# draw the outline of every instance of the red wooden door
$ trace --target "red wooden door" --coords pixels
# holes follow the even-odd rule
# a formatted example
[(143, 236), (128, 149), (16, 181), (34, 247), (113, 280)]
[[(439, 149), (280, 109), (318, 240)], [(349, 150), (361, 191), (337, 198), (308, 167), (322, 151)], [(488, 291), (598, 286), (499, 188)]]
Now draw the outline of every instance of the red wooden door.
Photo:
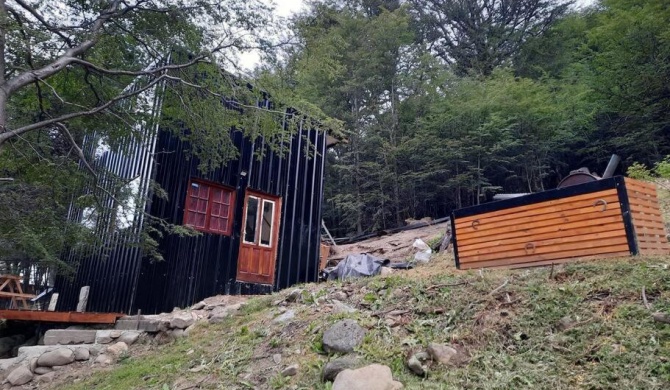
[(266, 284), (273, 284), (276, 264), (281, 204), (281, 198), (271, 196), (251, 191), (247, 191), (245, 196), (240, 249), (238, 258), (237, 281)]

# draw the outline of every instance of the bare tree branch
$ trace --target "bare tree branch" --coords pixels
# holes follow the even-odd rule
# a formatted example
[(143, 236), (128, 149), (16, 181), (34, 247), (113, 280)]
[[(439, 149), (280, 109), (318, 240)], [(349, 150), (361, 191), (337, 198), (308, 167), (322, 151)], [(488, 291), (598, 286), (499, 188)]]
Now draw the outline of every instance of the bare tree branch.
[(91, 174), (97, 182), (98, 176), (96, 172), (89, 163), (83, 151), (76, 142), (74, 138), (68, 128), (61, 122), (58, 122), (54, 124), (59, 130), (68, 140), (75, 151), (80, 160), (85, 167)]
[(45, 79), (59, 72), (72, 62), (74, 58), (84, 53), (96, 44), (100, 37), (99, 33), (106, 21), (116, 14), (121, 0), (116, 0), (111, 2), (110, 6), (103, 12), (93, 25), (90, 32), (90, 36), (80, 44), (69, 49), (61, 56), (49, 64), (41, 68), (24, 72), (6, 81), (6, 83), (2, 88), (4, 93), (8, 96), (25, 86), (32, 83), (36, 80)]
[[(192, 66), (198, 63), (209, 63), (209, 61), (203, 61), (210, 53), (204, 53), (197, 56), (192, 60), (186, 63), (180, 64), (172, 64), (140, 71), (133, 71), (113, 69), (106, 69), (94, 64), (79, 58), (74, 58), (70, 59), (70, 63), (78, 64), (88, 68), (107, 75), (128, 76), (138, 76), (155, 75), (155, 74), (170, 70), (175, 70)], [(220, 51), (225, 47), (221, 47)]]
[(0, 133), (0, 145), (10, 138), (33, 130), (55, 124), (59, 122), (64, 122), (71, 119), (80, 117), (93, 115), (101, 112), (118, 102), (139, 94), (151, 88), (167, 77), (165, 75), (161, 75), (153, 80), (145, 86), (134, 91), (119, 95), (102, 105), (86, 111), (81, 111), (67, 114), (54, 118), (38, 122), (15, 129)]

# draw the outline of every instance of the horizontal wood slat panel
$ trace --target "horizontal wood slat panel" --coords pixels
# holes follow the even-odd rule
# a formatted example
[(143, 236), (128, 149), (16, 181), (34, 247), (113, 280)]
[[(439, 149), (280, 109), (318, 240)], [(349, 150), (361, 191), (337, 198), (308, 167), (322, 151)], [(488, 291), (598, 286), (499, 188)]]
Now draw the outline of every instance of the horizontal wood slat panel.
[(459, 255), (461, 263), (489, 261), (496, 259), (511, 259), (522, 263), (524, 258), (532, 258), (539, 255), (556, 253), (569, 252), (576, 250), (581, 250), (584, 248), (591, 250), (590, 255), (600, 253), (594, 248), (614, 246), (628, 245), (627, 238), (623, 236), (613, 238), (592, 240), (574, 241), (560, 245), (540, 246), (536, 246), (534, 250), (528, 251), (523, 247), (516, 250), (509, 250), (503, 254), (499, 253), (481, 255), (461, 256)]
[(640, 220), (634, 220), (633, 225), (635, 226), (637, 234), (641, 234), (645, 232), (649, 232), (653, 231), (655, 235), (656, 234), (660, 234), (664, 233), (665, 227), (663, 223), (657, 222), (648, 221)]
[[(533, 267), (546, 265), (559, 264), (570, 262), (592, 261), (593, 260), (606, 258), (627, 257), (631, 256), (629, 251), (624, 251), (622, 252), (615, 252), (611, 253), (601, 254), (597, 256), (583, 256), (567, 258), (549, 260), (539, 261), (534, 261), (529, 263), (517, 264), (513, 264), (502, 267), (513, 269), (516, 268), (529, 267)], [(488, 268), (502, 268), (493, 266)]]
[(649, 206), (645, 205), (640, 205), (631, 203), (630, 206), (631, 211), (635, 213), (639, 213), (652, 215), (660, 217), (662, 217), (661, 213), (659, 208)]
[(629, 198), (633, 198), (645, 200), (655, 200), (656, 198), (656, 193), (654, 192), (647, 192), (646, 190), (632, 189), (628, 189), (627, 187), (627, 192), (629, 196)]
[(565, 237), (579, 236), (585, 234), (615, 231), (623, 231), (624, 228), (622, 223), (620, 221), (603, 225), (596, 225), (584, 227), (566, 228), (563, 226), (558, 226), (550, 231), (545, 233), (528, 233), (527, 230), (517, 232), (522, 233), (514, 237), (509, 237), (509, 234), (505, 234), (506, 237), (494, 236), (488, 237), (488, 240), (476, 243), (472, 243), (473, 239), (463, 242), (459, 242), (459, 253), (464, 253), (468, 251), (494, 246), (518, 243), (526, 243), (532, 235), (533, 240), (542, 240)]
[(661, 216), (643, 213), (637, 213), (633, 212), (633, 224), (636, 224), (637, 221), (644, 221), (649, 223), (658, 224), (661, 226), (665, 226), (665, 222)]
[(640, 250), (655, 249), (662, 250), (666, 250), (666, 251), (670, 250), (670, 245), (666, 244), (668, 243), (663, 243), (659, 241), (651, 243), (644, 243), (644, 245), (640, 245)]
[(636, 237), (640, 244), (641, 245), (645, 243), (654, 243), (659, 242), (664, 243), (666, 240), (666, 235), (662, 234), (648, 234), (650, 235), (642, 234), (638, 234)]
[(629, 179), (625, 179), (626, 188), (628, 192), (633, 223), (635, 230), (640, 254), (646, 255), (653, 254), (670, 254), (670, 245), (667, 241), (666, 236), (665, 221), (660, 210), (655, 184)]
[[(459, 269), (502, 267), (510, 268), (576, 261), (582, 259), (621, 256), (630, 256), (635, 247), (641, 253), (670, 253), (670, 244), (665, 242), (665, 223), (660, 209), (655, 185), (629, 179), (615, 178), (616, 188), (609, 187), (609, 183), (602, 182), (602, 186), (588, 186), (565, 193), (566, 197), (558, 198), (559, 192), (547, 193), (546, 197), (534, 195), (526, 200), (522, 197), (517, 201), (469, 209), (454, 215), (468, 215), (454, 220)], [(625, 228), (622, 208), (630, 210), (634, 232)], [(618, 191), (625, 182), (628, 202), (625, 206), (619, 203)], [(637, 245), (628, 242), (634, 235)], [(606, 203), (608, 207), (602, 212), (602, 203)], [(597, 192), (583, 193), (590, 190)], [(480, 214), (472, 214), (479, 210)], [(601, 199), (605, 201), (596, 204)]]
[(488, 218), (483, 218), (467, 223), (459, 223), (456, 220), (456, 228), (462, 234), (475, 233), (493, 229), (498, 229), (502, 227), (538, 222), (546, 220), (562, 218), (579, 215), (589, 214), (610, 215), (616, 213), (620, 214), (620, 205), (617, 198), (611, 197), (601, 198), (607, 203), (606, 210), (602, 211), (605, 206), (599, 205), (594, 207), (590, 202), (585, 204), (583, 203), (574, 205), (570, 208), (559, 212), (542, 212), (536, 215), (531, 215), (519, 218), (515, 215), (509, 216), (504, 220), (491, 222)]
[(653, 249), (646, 249), (642, 251), (641, 250), (641, 254), (646, 255), (667, 255), (669, 251), (665, 250)]
[(626, 189), (629, 194), (636, 193), (644, 194), (649, 196), (656, 197), (657, 196), (657, 192), (655, 187), (652, 187), (640, 185), (638, 183), (634, 183), (626, 182)]
[(619, 226), (621, 230), (624, 229), (621, 214), (617, 215), (601, 218), (590, 225), (586, 225), (584, 221), (590, 218), (586, 218), (569, 223), (559, 224), (552, 224), (545, 226), (529, 228), (525, 227), (519, 230), (511, 231), (508, 229), (504, 229), (500, 232), (496, 234), (483, 235), (464, 238), (457, 235), (458, 247), (493, 241), (521, 237), (526, 237), (533, 235), (548, 233), (561, 232), (565, 233), (573, 229), (595, 229), (601, 226), (606, 226), (614, 224)]
[(617, 220), (622, 220), (620, 208), (610, 208), (604, 212), (591, 210), (574, 213), (563, 216), (557, 215), (547, 219), (532, 221), (518, 221), (511, 219), (508, 224), (503, 225), (497, 224), (493, 227), (487, 229), (481, 228), (474, 230), (470, 226), (470, 229), (460, 229), (456, 228), (457, 237), (462, 240), (466, 240), (469, 238), (485, 235), (489, 236), (497, 233), (517, 231), (520, 230), (546, 226), (565, 224), (582, 221), (584, 222), (582, 226), (587, 226), (599, 224), (599, 221), (608, 217), (617, 217)]
[[(534, 245), (536, 249), (559, 245), (600, 239), (621, 238), (625, 238), (625, 231), (621, 229), (609, 231), (567, 236), (563, 237), (558, 237), (547, 239), (541, 239), (536, 236), (528, 237), (522, 242), (512, 243), (505, 242), (504, 244), (492, 247), (466, 250), (467, 249), (459, 250), (459, 255), (465, 258), (475, 255), (480, 255), (494, 253), (508, 254), (507, 253), (524, 247), (528, 244)], [(533, 249), (529, 246), (527, 253), (533, 253)]]
[(656, 185), (653, 183), (648, 182), (634, 179), (626, 178), (625, 181), (626, 188), (639, 188), (650, 191), (656, 191)]
[(630, 185), (641, 187), (649, 189), (656, 190), (656, 185), (653, 183), (651, 183), (644, 181), (636, 179), (629, 178), (625, 178), (624, 180), (627, 188)]
[(617, 194), (616, 189), (611, 189), (607, 190), (595, 192), (586, 194), (557, 199), (549, 201), (534, 203), (527, 205), (503, 209), (501, 210), (458, 218), (457, 221), (464, 222), (470, 222), (476, 219), (492, 217), (497, 216), (514, 214), (521, 210), (534, 210), (557, 205), (575, 203), (575, 202), (592, 200), (594, 201), (602, 197), (615, 195)]
[(656, 210), (660, 210), (661, 206), (659, 205), (657, 201), (653, 201), (652, 199), (630, 198), (629, 199), (628, 203), (632, 206), (649, 208), (650, 209)]
[(500, 215), (495, 215), (491, 216), (492, 213), (484, 213), (474, 220), (470, 221), (458, 218), (455, 222), (457, 228), (464, 228), (471, 227), (473, 221), (478, 220), (483, 224), (484, 220), (488, 224), (508, 221), (512, 219), (516, 221), (522, 218), (527, 218), (527, 217), (540, 219), (547, 214), (557, 214), (563, 212), (584, 208), (584, 209), (593, 208), (601, 210), (603, 206), (602, 204), (595, 205), (596, 202), (603, 200), (607, 203), (607, 208), (614, 208), (619, 204), (619, 200), (615, 193), (605, 196), (594, 196), (594, 197), (571, 202), (567, 202), (555, 205), (549, 205), (539, 208), (527, 208), (527, 206), (523, 206), (512, 208), (516, 211), (512, 214)]
[(563, 259), (578, 258), (586, 256), (596, 256), (600, 257), (611, 254), (620, 255), (630, 255), (628, 248), (628, 243), (624, 244), (572, 250), (532, 256), (500, 259), (465, 263), (461, 263), (461, 269), (495, 267), (500, 267), (512, 265), (519, 266), (526, 266), (535, 262)]

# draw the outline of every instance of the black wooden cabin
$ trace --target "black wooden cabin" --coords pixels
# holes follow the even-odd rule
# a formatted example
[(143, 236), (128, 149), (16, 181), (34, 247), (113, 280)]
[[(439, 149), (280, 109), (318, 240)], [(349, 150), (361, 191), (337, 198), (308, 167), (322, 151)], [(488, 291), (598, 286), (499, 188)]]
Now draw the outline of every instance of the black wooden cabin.
[[(239, 151), (239, 158), (205, 175), (197, 169), (199, 160), (185, 156), (188, 145), (170, 132), (156, 127), (154, 136), (142, 142), (130, 141), (117, 148), (96, 152), (96, 143), (90, 143), (88, 153), (97, 156), (96, 163), (104, 166), (110, 173), (136, 182), (134, 189), (149, 200), (145, 209), (151, 215), (171, 223), (189, 225), (200, 231), (201, 235), (188, 237), (169, 235), (159, 240), (163, 261), (152, 261), (137, 244), (145, 221), (140, 215), (130, 221), (123, 221), (129, 226), (115, 234), (112, 249), (94, 248), (84, 255), (71, 253), (68, 260), (77, 264), (74, 277), (57, 279), (55, 290), (58, 294), (57, 310), (67, 311), (76, 309), (80, 287), (90, 286), (87, 310), (99, 312), (152, 313), (170, 311), (175, 307), (185, 307), (209, 296), (220, 294), (264, 294), (297, 284), (316, 281), (318, 272), (321, 214), (326, 148), (335, 141), (325, 130), (304, 127), (311, 121), (299, 121), (298, 131), (284, 139), (279, 150), (270, 148), (262, 137), (252, 141), (238, 131), (226, 129)], [(96, 229), (107, 232), (110, 224), (119, 224), (119, 217), (98, 220)], [(149, 183), (153, 180), (168, 193), (167, 199), (152, 194)], [(83, 219), (85, 212), (72, 207), (71, 218)], [(288, 110), (285, 119), (299, 114)]]

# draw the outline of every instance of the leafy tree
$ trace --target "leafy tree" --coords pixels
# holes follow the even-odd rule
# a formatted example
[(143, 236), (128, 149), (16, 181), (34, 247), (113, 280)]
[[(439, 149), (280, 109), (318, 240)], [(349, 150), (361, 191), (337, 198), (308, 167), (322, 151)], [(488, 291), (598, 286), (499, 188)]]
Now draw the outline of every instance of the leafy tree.
[(602, 9), (597, 16), (597, 25), (589, 31), (583, 55), (587, 70), (584, 76), (594, 92), (592, 97), (602, 106), (597, 115), (598, 137), (609, 149), (625, 155), (629, 161), (638, 161), (649, 164), (658, 161), (670, 152), (670, 48), (670, 4), (661, 0), (630, 1), (618, 0), (606, 0), (601, 3)]
[[(240, 52), (252, 48), (269, 48), (273, 44), (262, 37), (263, 30), (275, 28), (270, 8), (255, 0), (246, 2), (197, 0), (75, 1), (48, 2), (33, 0), (1, 0), (0, 5), (0, 180), (0, 240), (3, 247), (0, 258), (8, 264), (29, 261), (55, 264), (64, 248), (93, 240), (92, 232), (67, 222), (70, 202), (74, 200), (79, 207), (95, 207), (113, 217), (131, 195), (124, 188), (132, 178), (116, 177), (95, 164), (92, 150), (98, 144), (114, 147), (127, 139), (149, 139), (148, 125), (153, 119), (152, 97), (162, 91), (166, 100), (179, 95), (181, 104), (171, 103), (161, 125), (192, 142), (194, 155), (202, 158), (204, 170), (234, 157), (228, 133), (221, 131), (222, 126), (237, 124), (252, 137), (277, 129), (276, 123), (269, 124), (270, 113), (254, 104), (261, 91), (252, 91), (220, 68), (232, 69)], [(219, 121), (227, 110), (221, 102), (222, 96), (240, 106), (245, 105), (244, 115), (225, 115), (226, 121)], [(168, 231), (183, 232), (176, 227), (165, 227)], [(156, 243), (147, 235), (148, 244)], [(186, 124), (192, 131), (184, 131)]]
[(329, 200), (325, 215), (330, 216), (329, 224), (342, 226), (343, 232), (356, 231), (360, 233), (371, 226), (384, 229), (390, 220), (395, 225), (402, 221), (403, 202), (400, 191), (397, 151), (402, 139), (402, 130), (398, 119), (400, 102), (404, 96), (402, 74), (408, 64), (401, 56), (411, 54), (409, 47), (413, 41), (408, 13), (394, 1), (344, 1), (316, 3), (310, 12), (296, 20), (295, 30), (300, 43), (300, 49), (289, 54), (288, 74), (297, 94), (321, 107), (326, 114), (342, 120), (349, 131), (348, 143), (331, 152), (326, 196)]
[(572, 2), (559, 0), (418, 0), (413, 2), (413, 11), (417, 16), (417, 22), (423, 41), (446, 63), (453, 65), (453, 70), (459, 74), (473, 73), (479, 75), (490, 75), (495, 68), (509, 63), (528, 39), (542, 34), (564, 14)]

